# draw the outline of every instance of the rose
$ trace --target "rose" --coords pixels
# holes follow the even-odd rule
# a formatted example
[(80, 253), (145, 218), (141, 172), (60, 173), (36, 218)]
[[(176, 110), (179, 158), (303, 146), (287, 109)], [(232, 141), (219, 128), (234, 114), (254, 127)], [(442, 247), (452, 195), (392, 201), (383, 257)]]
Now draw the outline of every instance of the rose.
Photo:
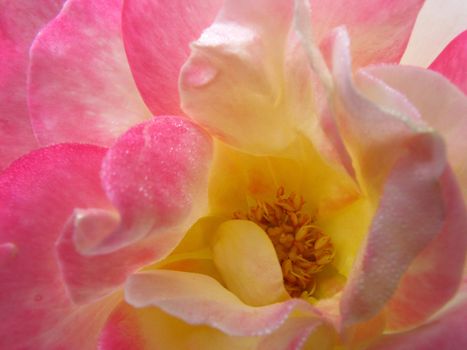
[[(183, 109), (217, 135), (243, 149), (270, 156), (256, 157), (215, 144), (217, 154), (210, 181), (211, 217), (198, 221), (185, 235), (186, 228), (204, 212), (198, 201), (204, 197), (211, 138), (192, 123), (172, 117), (163, 117), (132, 128), (115, 142), (108, 152), (97, 146), (63, 145), (38, 150), (16, 162), (2, 176), (2, 202), (7, 204), (2, 212), (2, 259), (6, 283), (1, 300), (6, 313), (14, 315), (6, 324), (6, 348), (94, 348), (102, 323), (107, 322), (98, 340), (101, 348), (138, 347), (143, 340), (148, 347), (206, 347), (206, 338), (217, 347), (296, 347), (310, 335), (308, 343), (322, 347), (337, 340), (336, 331), (346, 346), (363, 346), (380, 336), (385, 319), (392, 330), (420, 324), (451, 298), (459, 282), (465, 247), (465, 210), (449, 171), (444, 172), (444, 154), (438, 137), (417, 121), (419, 112), (445, 136), (450, 159), (461, 184), (463, 178), (458, 137), (445, 128), (425, 99), (419, 102), (420, 90), (425, 94), (429, 84), (406, 85), (408, 75), (441, 86), (446, 96), (437, 96), (437, 109), (448, 109), (454, 123), (462, 123), (458, 113), (466, 98), (439, 76), (406, 68), (378, 67), (356, 73), (357, 90), (349, 74), (345, 31), (339, 30), (331, 40), (333, 75), (332, 81), (308, 35), (306, 18), (295, 17), (302, 44), (309, 52), (311, 61), (297, 59), (287, 66), (289, 73), (303, 73), (310, 62), (328, 89), (321, 92), (298, 74), (286, 75), (285, 102), (271, 112), (268, 121), (248, 128), (222, 127), (232, 113), (245, 105), (246, 116), (261, 117), (256, 111), (270, 105), (239, 90), (236, 106), (214, 92), (226, 90), (223, 79), (211, 81), (217, 68), (236, 67), (231, 79), (259, 96), (274, 97), (276, 70), (281, 60), (267, 54), (254, 66), (259, 40), (264, 53), (276, 52), (289, 25), (290, 8), (262, 7), (260, 15), (252, 9), (231, 13), (227, 10), (201, 38), (181, 75)], [(106, 145), (136, 121), (127, 119), (108, 130), (101, 128), (102, 121), (123, 110), (141, 111), (136, 98), (121, 99), (128, 92), (102, 90), (102, 83), (110, 74), (131, 92), (131, 79), (125, 69), (118, 70), (118, 60), (102, 64), (110, 49), (114, 55), (119, 53), (118, 9), (72, 0), (54, 22), (37, 38), (33, 46), (29, 85), (33, 127), (42, 145), (62, 141), (86, 141)], [(289, 188), (296, 186), (297, 162), (308, 180), (301, 188), (310, 208), (319, 208), (318, 223), (337, 251), (334, 263), (340, 273), (321, 274), (316, 296), (321, 299), (313, 306), (302, 300), (286, 297), (274, 249), (265, 233), (249, 221), (225, 221), (236, 210), (249, 208), (235, 199), (236, 192), (247, 192), (264, 201), (271, 199), (271, 182), (262, 164), (274, 169), (273, 174)], [(419, 329), (381, 337), (375, 347), (410, 341), (410, 348), (426, 346), (420, 338), (450, 341), (436, 336), (450, 326), (455, 344), (464, 341), (457, 316), (464, 314), (462, 289), (446, 310)], [(170, 97), (170, 86), (163, 95), (155, 94), (146, 76), (148, 62), (138, 58), (146, 38), (138, 35), (125, 43), (133, 72), (149, 107), (173, 109), (179, 105), (157, 100), (158, 96)], [(122, 296), (114, 292), (133, 270), (170, 253), (168, 257), (127, 281), (125, 299), (136, 307), (153, 304), (191, 324), (206, 323), (234, 336), (227, 336), (215, 330), (187, 325), (151, 308), (135, 309), (123, 303), (115, 309)], [(293, 124), (309, 132), (322, 154), (353, 172), (365, 196), (361, 196), (347, 176), (321, 161), (309, 143), (296, 146)], [(67, 45), (72, 37), (76, 50), (94, 50), (78, 74), (67, 65), (50, 62), (50, 56), (63, 57), (64, 49), (82, 65), (82, 59)], [(126, 2), (124, 10), (124, 34), (138, 29), (130, 20), (144, 18), (137, 2)], [(303, 117), (322, 106), (326, 137), (320, 138)], [(346, 283), (342, 298), (337, 293), (361, 244), (354, 239), (362, 240), (371, 219), (373, 223), (361, 256)], [(99, 124), (71, 128), (60, 120), (64, 111), (76, 117), (77, 126), (90, 115), (102, 118)], [(103, 96), (78, 97), (61, 86), (44, 82), (62, 78), (75, 93), (99, 88)], [(253, 174), (244, 186), (229, 175), (234, 166)], [(248, 305), (265, 304), (253, 309), (233, 297), (211, 277), (218, 278)], [(370, 121), (381, 120), (386, 130), (373, 130), (361, 138)], [(70, 31), (70, 20), (85, 21), (89, 31)], [(310, 94), (332, 98), (332, 110), (327, 111), (326, 99), (307, 100)], [(352, 242), (346, 241), (342, 228), (354, 224)], [(429, 284), (431, 290), (413, 291), (414, 282)], [(90, 41), (99, 27), (107, 40)], [(331, 133), (336, 128), (326, 112), (335, 114), (340, 134)], [(386, 84), (406, 94), (417, 110)], [(62, 109), (57, 109), (57, 93), (63, 93)], [(280, 326), (292, 307), (303, 315), (293, 314)], [(292, 38), (287, 49), (302, 49)], [(82, 330), (93, 333), (88, 339), (79, 339)], [(393, 117), (399, 114), (413, 119), (402, 122)], [(217, 108), (222, 125), (208, 107)], [(413, 19), (419, 5), (405, 14)], [(414, 234), (409, 241), (404, 231), (409, 227)], [(170, 333), (175, 330), (186, 335), (180, 339)], [(262, 332), (271, 334), (261, 337), (244, 337)], [(346, 150), (350, 152), (356, 165), (352, 168)], [(292, 141), (286, 153), (276, 152)], [(160, 74), (176, 76), (165, 67)], [(88, 72), (88, 63), (101, 70)], [(251, 276), (255, 266), (262, 274)], [(231, 28), (225, 18), (235, 19)], [(442, 192), (432, 183), (440, 181)], [(319, 182), (319, 191), (309, 185)], [(279, 200), (289, 197), (279, 191)], [(267, 36), (272, 26), (275, 37)], [(214, 232), (214, 241), (205, 235)], [(359, 285), (373, 287), (361, 291)], [(359, 220), (348, 219), (359, 213)], [(67, 190), (57, 193), (56, 186)], [(184, 240), (172, 251), (184, 234)], [(157, 339), (149, 337), (157, 330)], [(314, 160), (311, 167), (304, 160)], [(443, 284), (438, 283), (443, 272)]]

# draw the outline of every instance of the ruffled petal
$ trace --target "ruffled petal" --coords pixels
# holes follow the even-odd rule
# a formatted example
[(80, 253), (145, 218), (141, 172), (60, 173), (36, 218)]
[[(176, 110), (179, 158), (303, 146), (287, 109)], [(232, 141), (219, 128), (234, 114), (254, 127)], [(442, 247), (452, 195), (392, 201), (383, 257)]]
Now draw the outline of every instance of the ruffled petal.
[(133, 350), (174, 349), (201, 349), (205, 350), (232, 349), (244, 350), (253, 349), (258, 341), (257, 337), (233, 337), (209, 327), (189, 325), (181, 320), (168, 315), (159, 309), (151, 307), (145, 308), (135, 308), (125, 303), (121, 303), (114, 311), (107, 322), (100, 337), (99, 350), (129, 349)]
[(31, 49), (31, 61), (29, 77), (29, 99), (33, 129), (40, 143), (44, 145), (61, 142), (84, 142), (102, 145), (109, 145), (122, 133), (133, 125), (150, 117), (149, 112), (141, 99), (137, 90), (127, 62), (121, 36), (121, 0), (102, 1), (84, 0), (70, 0), (58, 17), (46, 27), (36, 39)]
[(467, 3), (463, 0), (445, 0), (441, 3), (436, 0), (426, 0), (420, 12), (416, 22), (408, 45), (401, 62), (408, 65), (413, 65), (423, 67), (428, 67), (433, 60), (437, 57), (451, 40), (467, 29)]
[[(356, 89), (351, 78), (347, 36), (345, 32), (341, 30), (336, 32), (333, 65), (338, 105), (341, 109), (337, 117), (339, 126), (352, 156), (358, 165), (358, 174), (374, 204), (377, 208), (365, 243), (344, 291), (342, 299), (341, 310), (346, 324), (357, 322), (376, 315), (395, 291), (401, 277), (410, 264), (421, 251), (440, 231), (445, 218), (444, 213), (445, 206), (440, 189), (440, 178), (446, 166), (443, 144), (439, 137), (431, 133), (418, 121), (399, 108), (394, 111), (384, 109), (385, 105), (374, 104)], [(392, 100), (385, 100), (395, 106)]]
[(317, 316), (317, 312), (311, 305), (300, 299), (292, 299), (286, 302), (271, 304), (267, 306), (255, 307), (249, 306), (243, 303), (233, 294), (212, 278), (202, 274), (163, 270), (157, 270), (149, 272), (138, 273), (129, 277), (125, 287), (125, 301), (137, 308), (156, 306), (171, 315), (179, 318), (190, 324), (196, 325), (203, 324), (212, 326), (230, 335), (245, 336), (268, 334), (280, 326), (296, 306)]
[(76, 207), (87, 208), (104, 195), (100, 183), (99, 170), (105, 152), (103, 148), (85, 145), (60, 145), (33, 152), (13, 163), (0, 177), (0, 244), (4, 253), (8, 253), (0, 270), (2, 285), (0, 289), (0, 311), (2, 315), (8, 315), (2, 322), (0, 341), (0, 349), (72, 349), (95, 348), (99, 331), (111, 309), (118, 300), (118, 296), (108, 298), (99, 303), (85, 307), (78, 307), (71, 302), (62, 282), (56, 258), (54, 245), (65, 223)]
[(441, 179), (440, 183), (443, 190), (443, 197), (445, 205), (445, 220), (442, 230), (413, 262), (400, 281), (398, 288), (386, 307), (387, 327), (393, 329), (407, 328), (419, 324), (434, 313), (455, 295), (462, 277), (467, 247), (467, 213), (459, 189), (451, 172), (446, 170)]
[(467, 129), (467, 97), (447, 80), (438, 74), (420, 68), (403, 66), (375, 66), (364, 70), (389, 86), (402, 93), (418, 110), (422, 119), (438, 132), (443, 137), (447, 147), (447, 154), (449, 162), (459, 182), (465, 198), (467, 199), (467, 165), (465, 161), (465, 155), (467, 151), (467, 140), (465, 136)]
[(319, 43), (329, 35), (334, 28), (341, 26), (346, 27), (352, 40), (351, 51), (354, 67), (360, 67), (375, 63), (397, 63), (403, 55), (416, 19), (425, 0), (397, 0), (389, 1), (383, 0), (367, 2), (358, 0), (331, 0), (325, 1), (311, 0), (312, 20), (315, 39)]
[(208, 0), (189, 2), (178, 0), (162, 0), (158, 1), (146, 0), (126, 0), (123, 7), (122, 20), (123, 37), (128, 58), (137, 86), (145, 102), (154, 115), (167, 114), (181, 114), (178, 90), (178, 78), (180, 69), (189, 55), (189, 43), (197, 38), (205, 27), (211, 24), (221, 6), (222, 0)]
[[(189, 121), (175, 117), (159, 117), (131, 129), (119, 139), (107, 153), (102, 164), (101, 176), (106, 195), (94, 208), (75, 210), (73, 215), (58, 243), (58, 249), (62, 272), (70, 295), (76, 303), (87, 303), (98, 299), (112, 292), (124, 282), (127, 275), (150, 262), (160, 260), (169, 254), (180, 241), (188, 228), (193, 224), (207, 208), (207, 181), (211, 152), (211, 142), (208, 135)], [(109, 203), (107, 197), (112, 201), (113, 207)]]
[(221, 224), (217, 230), (212, 247), (214, 261), (221, 274), (224, 281), (229, 289), (245, 303), (254, 306), (261, 306), (288, 299), (288, 295), (284, 288), (282, 272), (273, 244), (265, 232), (253, 222), (244, 220), (230, 220)]
[(64, 0), (38, 0), (36, 1), (1, 1), (0, 7), (0, 65), (0, 169), (4, 168), (13, 160), (23, 154), (37, 147), (37, 142), (32, 131), (27, 103), (27, 69), (29, 61), (29, 49), (32, 41), (39, 30), (58, 13)]
[(70, 299), (77, 305), (95, 302), (117, 290), (125, 281), (128, 275), (140, 268), (167, 254), (170, 249), (179, 241), (168, 234), (164, 235), (164, 242), (146, 239), (111, 253), (91, 256), (82, 255), (77, 248), (76, 240), (81, 238), (76, 232), (76, 213), (70, 219), (56, 245), (57, 252), (63, 281)]
[(427, 350), (450, 349), (463, 349), (467, 347), (467, 336), (465, 332), (465, 324), (467, 324), (467, 281), (464, 280), (463, 285), (455, 299), (450, 302), (448, 306), (440, 312), (428, 322), (421, 326), (406, 332), (392, 334), (384, 336), (371, 347), (370, 350)]
[(429, 68), (442, 74), (461, 89), (467, 95), (467, 73), (465, 67), (465, 62), (467, 62), (467, 30), (466, 30), (451, 41), (447, 46), (431, 64)]
[(150, 234), (156, 234), (166, 231), (186, 231), (207, 209), (207, 189), (208, 175), (212, 153), (211, 137), (201, 129), (187, 120), (176, 117), (158, 117), (149, 122), (141, 124), (129, 130), (110, 148), (103, 163), (101, 175), (104, 187), (109, 198), (121, 214), (121, 227), (92, 250), (110, 250), (129, 243)]
[[(257, 1), (253, 3), (246, 1), (228, 0), (213, 25), (206, 29), (198, 40), (192, 44), (192, 54), (182, 69), (180, 79), (180, 91), (183, 110), (192, 118), (210, 130), (210, 132), (236, 147), (254, 154), (270, 154), (283, 149), (293, 141), (296, 135), (294, 122), (297, 117), (296, 99), (292, 97), (293, 93), (285, 84), (291, 87), (289, 71), (285, 69), (285, 54), (292, 14), (292, 0)], [(302, 96), (301, 104), (312, 97)], [(303, 78), (295, 75), (300, 82)]]

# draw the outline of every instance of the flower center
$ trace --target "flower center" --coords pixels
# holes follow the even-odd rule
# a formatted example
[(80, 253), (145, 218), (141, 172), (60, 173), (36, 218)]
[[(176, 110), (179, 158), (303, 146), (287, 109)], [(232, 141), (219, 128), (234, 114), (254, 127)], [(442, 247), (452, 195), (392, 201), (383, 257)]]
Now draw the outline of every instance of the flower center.
[(335, 254), (334, 248), (330, 239), (315, 223), (316, 217), (302, 212), (305, 201), (301, 195), (298, 199), (294, 192), (287, 196), (282, 186), (276, 191), (276, 199), (272, 202), (261, 201), (257, 200), (256, 206), (250, 207), (247, 213), (234, 212), (234, 219), (243, 219), (252, 221), (259, 225), (267, 234), (272, 241), (282, 269), (285, 288), (291, 297), (310, 297), (316, 289), (316, 282), (315, 275), (332, 262)]

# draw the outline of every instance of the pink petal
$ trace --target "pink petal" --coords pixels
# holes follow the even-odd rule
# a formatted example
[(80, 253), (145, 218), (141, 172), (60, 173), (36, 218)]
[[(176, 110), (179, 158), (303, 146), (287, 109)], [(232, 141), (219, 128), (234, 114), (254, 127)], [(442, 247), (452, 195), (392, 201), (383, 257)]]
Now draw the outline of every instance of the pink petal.
[(99, 300), (115, 291), (122, 286), (128, 275), (145, 265), (149, 264), (157, 258), (163, 255), (177, 243), (177, 240), (168, 235), (164, 235), (165, 241), (163, 242), (147, 239), (112, 253), (93, 256), (83, 256), (77, 249), (75, 244), (76, 238), (76, 234), (73, 229), (76, 216), (71, 218), (69, 222), (57, 243), (56, 248), (63, 280), (68, 294), (73, 303), (78, 304), (88, 304)]
[(0, 244), (0, 267), (7, 264), (12, 259), (16, 256), (17, 252), (17, 247), (14, 243), (8, 242)]
[(158, 1), (144, 0), (125, 0), (123, 10), (122, 24), (125, 47), (130, 65), (138, 87), (147, 105), (153, 114), (180, 114), (180, 105), (178, 91), (178, 77), (181, 66), (188, 57), (190, 51), (189, 44), (198, 37), (202, 30), (212, 22), (221, 6), (222, 0), (208, 0), (187, 2), (179, 0), (162, 0)]
[[(445, 185), (440, 179), (446, 167), (443, 143), (439, 137), (414, 118), (409, 117), (406, 110), (398, 108), (388, 110), (385, 104), (375, 104), (355, 88), (351, 74), (348, 41), (345, 31), (339, 29), (336, 33), (333, 61), (333, 66), (339, 114), (337, 115), (339, 127), (357, 166), (358, 174), (366, 189), (371, 200), (377, 208), (367, 238), (352, 272), (342, 297), (341, 309), (346, 326), (375, 316), (391, 297), (405, 271), (420, 252), (440, 231), (449, 218), (446, 213), (447, 207), (441, 192)], [(390, 91), (372, 94), (371, 98), (392, 97), (383, 101), (397, 107), (397, 95), (387, 95)], [(379, 84), (373, 84), (373, 88), (378, 88)]]
[[(258, 350), (297, 350), (302, 349), (304, 344), (310, 335), (320, 324), (314, 319), (310, 317), (290, 317), (283, 325), (270, 335), (263, 337), (258, 347)], [(321, 346), (324, 344), (319, 344), (319, 348), (317, 342), (312, 343), (314, 348), (323, 350), (328, 348)]]
[(312, 18), (315, 37), (318, 43), (328, 36), (335, 27), (342, 26), (346, 27), (352, 40), (351, 49), (354, 67), (365, 66), (372, 63), (389, 62), (398, 63), (406, 47), (417, 16), (425, 0), (389, 0), (369, 1), (351, 0), (331, 0), (325, 1), (311, 0)]
[(124, 303), (120, 303), (113, 311), (107, 320), (99, 337), (98, 348), (100, 350), (145, 350), (145, 343), (141, 333), (140, 327), (138, 323), (138, 316), (132, 307)]
[(466, 30), (451, 41), (448, 45), (432, 63), (429, 68), (442, 74), (455, 84), (467, 95), (467, 71), (466, 67), (467, 57), (467, 30)]
[(464, 189), (464, 198), (467, 198), (466, 183), (465, 151), (467, 144), (464, 137), (466, 126), (467, 100), (464, 95), (445, 79), (437, 74), (417, 68), (410, 67), (378, 66), (365, 70), (370, 74), (374, 75), (405, 94), (416, 106), (425, 120), (446, 138), (448, 157), (461, 186), (458, 188), (450, 172), (445, 173), (441, 179), (446, 215), (443, 229), (434, 240), (412, 264), (402, 280), (398, 290), (390, 301), (388, 313), (390, 327), (395, 328), (407, 327), (419, 323), (445, 303), (452, 296), (456, 289), (462, 272), (462, 262), (464, 258), (466, 248), (465, 235), (467, 231), (465, 220), (465, 209), (458, 192)]
[(128, 131), (111, 147), (104, 160), (101, 173), (103, 184), (109, 198), (121, 214), (121, 228), (94, 248), (108, 250), (130, 243), (149, 234), (157, 234), (169, 231), (185, 232), (207, 209), (207, 187), (208, 173), (212, 156), (212, 146), (210, 136), (190, 121), (176, 117), (160, 117), (139, 125)]
[(249, 306), (243, 303), (233, 294), (223, 287), (214, 279), (206, 275), (184, 272), (164, 270), (149, 271), (130, 276), (125, 286), (125, 298), (128, 303), (138, 308), (152, 306), (158, 307), (171, 315), (179, 318), (190, 324), (196, 325), (201, 324), (206, 324), (216, 328), (230, 335), (245, 336), (268, 334), (281, 325), (296, 306), (316, 316), (316, 311), (312, 306), (300, 299), (293, 299), (286, 302), (271, 304), (267, 306), (255, 307)]
[[(210, 130), (212, 134), (237, 147), (254, 154), (270, 154), (281, 150), (291, 143), (296, 136), (295, 123), (299, 109), (297, 105), (308, 104), (312, 97), (304, 96), (299, 101), (296, 95), (285, 85), (290, 76), (284, 61), (292, 15), (292, 2), (287, 0), (263, 1), (228, 0), (216, 20), (192, 45), (192, 54), (182, 69), (180, 77), (180, 91), (183, 110), (193, 119)], [(297, 78), (303, 81), (303, 76)]]
[(365, 70), (369, 74), (382, 80), (386, 84), (404, 94), (407, 98), (418, 110), (423, 120), (443, 136), (447, 146), (447, 154), (449, 162), (452, 167), (459, 182), (465, 198), (467, 198), (467, 165), (465, 161), (465, 155), (467, 151), (467, 140), (465, 136), (467, 129), (467, 98), (455, 86), (438, 74), (420, 68), (400, 66), (375, 66)]
[(54, 245), (66, 221), (75, 207), (85, 208), (96, 203), (104, 194), (100, 186), (99, 171), (105, 150), (99, 147), (84, 145), (60, 145), (33, 152), (13, 163), (0, 177), (0, 245), (11, 253), (0, 269), (0, 277), (2, 284), (0, 291), (0, 314), (9, 316), (3, 319), (0, 334), (0, 349), (41, 349), (45, 350), (94, 348), (100, 328), (116, 301), (115, 297), (109, 298), (97, 304), (82, 308), (74, 305), (69, 299), (61, 280), (59, 268), (56, 259)]
[(446, 215), (444, 225), (442, 230), (414, 261), (403, 277), (396, 292), (390, 300), (386, 309), (387, 323), (388, 328), (397, 329), (411, 327), (425, 320), (453, 297), (457, 290), (462, 277), (467, 247), (467, 215), (465, 206), (454, 178), (450, 171), (446, 171), (441, 178)]
[(436, 0), (427, 0), (421, 10), (414, 26), (410, 40), (401, 62), (404, 64), (427, 67), (455, 37), (467, 29), (467, 3), (463, 0), (445, 0), (441, 3)]
[(387, 335), (383, 336), (381, 340), (372, 346), (370, 350), (428, 350), (451, 349), (465, 349), (467, 346), (467, 336), (465, 330), (465, 326), (467, 323), (467, 281), (464, 280), (463, 285), (455, 299), (442, 311), (425, 324), (412, 330), (406, 332)]
[(48, 144), (62, 142), (85, 142), (103, 145), (110, 145), (116, 137), (133, 125), (151, 116), (140, 97), (133, 80), (126, 58), (121, 35), (121, 0), (100, 1), (86, 0), (69, 0), (60, 15), (46, 27), (36, 39), (31, 49), (31, 63), (29, 77), (29, 98), (33, 127), (40, 144)]
[(233, 337), (211, 327), (189, 325), (181, 320), (173, 317), (154, 307), (142, 308), (137, 309), (125, 303), (121, 303), (110, 316), (100, 337), (99, 344), (99, 350), (112, 350), (119, 349), (123, 350), (162, 349), (200, 349), (204, 350), (255, 349), (258, 341), (256, 337)]
[(76, 210), (58, 243), (58, 251), (61, 267), (68, 290), (73, 301), (77, 303), (89, 303), (111, 293), (124, 282), (128, 274), (149, 263), (163, 258), (174, 249), (190, 226), (204, 213), (207, 207), (207, 181), (211, 152), (211, 141), (208, 135), (189, 121), (175, 117), (159, 117), (131, 129), (119, 139), (107, 153), (102, 165), (101, 175), (104, 189), (115, 207), (111, 208), (108, 203), (101, 201), (94, 209)]
[(400, 157), (387, 178), (379, 205), (374, 217), (360, 257), (357, 261), (344, 291), (341, 308), (349, 323), (371, 317), (385, 304), (397, 287), (400, 279), (412, 261), (440, 230), (442, 225), (444, 212), (443, 203), (439, 189), (439, 178), (445, 166), (442, 155), (442, 143), (430, 134), (422, 134), (407, 142), (407, 155)]
[(34, 37), (41, 28), (58, 13), (64, 0), (40, 0), (34, 1), (18, 0), (16, 1), (1, 1), (0, 6), (0, 116), (0, 169), (4, 168), (13, 160), (23, 154), (37, 147), (37, 142), (33, 134), (30, 123), (26, 91), (27, 69), (29, 61), (29, 48)]

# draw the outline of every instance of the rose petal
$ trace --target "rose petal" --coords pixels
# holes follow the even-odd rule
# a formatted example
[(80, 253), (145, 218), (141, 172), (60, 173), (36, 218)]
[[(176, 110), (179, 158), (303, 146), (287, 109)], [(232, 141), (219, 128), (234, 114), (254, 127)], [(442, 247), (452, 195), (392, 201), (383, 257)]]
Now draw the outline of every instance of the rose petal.
[(442, 74), (455, 84), (467, 95), (467, 73), (465, 67), (465, 63), (467, 60), (467, 30), (466, 30), (451, 41), (447, 46), (431, 64), (429, 68)]
[[(297, 117), (297, 104), (305, 104), (312, 98), (303, 96), (298, 102), (296, 94), (284, 85), (291, 75), (286, 71), (283, 53), (287, 44), (292, 11), (292, 2), (287, 0), (265, 1), (255, 1), (253, 6), (249, 1), (228, 0), (213, 25), (206, 29), (198, 40), (192, 44), (192, 54), (182, 69), (180, 79), (180, 91), (183, 110), (196, 121), (209, 129), (212, 134), (237, 147), (255, 154), (268, 154), (283, 149), (294, 140), (296, 134), (294, 122)], [(294, 86), (288, 81), (287, 86)]]
[(408, 146), (407, 155), (399, 158), (386, 181), (380, 203), (372, 222), (367, 239), (361, 252), (361, 258), (357, 260), (345, 289), (342, 301), (342, 311), (348, 319), (349, 323), (376, 315), (379, 308), (383, 307), (397, 287), (400, 279), (412, 261), (424, 247), (440, 231), (444, 218), (443, 200), (439, 190), (439, 178), (444, 167), (441, 142), (430, 134), (422, 135), (412, 139)]
[(467, 198), (467, 165), (465, 161), (465, 155), (467, 151), (467, 140), (465, 136), (467, 129), (467, 98), (446, 79), (435, 73), (415, 67), (395, 66), (376, 66), (364, 70), (370, 74), (380, 79), (390, 86), (404, 94), (407, 98), (418, 110), (422, 118), (432, 127), (443, 136), (446, 143), (448, 160), (453, 169), (460, 184), (465, 198)]
[(441, 5), (439, 1), (435, 0), (426, 0), (420, 12), (416, 22), (406, 51), (402, 59), (402, 63), (409, 65), (414, 65), (423, 67), (427, 67), (436, 58), (446, 45), (460, 33), (467, 29), (467, 3), (463, 0), (444, 0)]
[[(320, 324), (317, 320), (310, 317), (290, 317), (281, 327), (270, 335), (263, 337), (258, 347), (258, 350), (281, 350), (285, 349), (290, 350), (295, 350), (302, 349), (305, 342), (310, 335)], [(315, 348), (327, 350), (327, 347), (323, 346), (323, 344), (318, 343), (318, 339), (317, 339), (312, 343)]]
[(145, 102), (154, 115), (167, 114), (181, 114), (178, 90), (178, 77), (181, 66), (189, 55), (189, 43), (197, 38), (203, 29), (207, 27), (214, 19), (221, 6), (222, 0), (208, 0), (189, 2), (178, 0), (162, 0), (158, 1), (146, 0), (126, 0), (123, 7), (122, 20), (123, 37), (128, 58), (136, 83)]
[(17, 247), (14, 243), (8, 242), (0, 244), (0, 267), (3, 267), (5, 265), (15, 257), (17, 253)]
[[(373, 202), (378, 205), (367, 239), (343, 293), (341, 308), (346, 325), (374, 316), (392, 295), (401, 277), (412, 261), (424, 247), (439, 232), (444, 221), (444, 205), (439, 186), (440, 177), (446, 166), (443, 144), (438, 137), (399, 110), (387, 112), (379, 106), (372, 103), (355, 88), (350, 73), (350, 63), (346, 33), (341, 30), (336, 32), (333, 65), (337, 97), (342, 109), (338, 116), (338, 124), (354, 159), (358, 162), (359, 174), (366, 185)], [(379, 190), (382, 194), (379, 200)]]
[[(122, 302), (112, 311), (103, 328), (99, 337), (98, 346), (99, 350), (129, 349), (134, 350), (144, 350), (146, 345), (138, 322), (138, 316), (135, 311), (135, 309), (125, 303)], [(161, 340), (157, 337), (159, 342)]]
[(96, 204), (104, 194), (100, 186), (99, 169), (106, 150), (99, 147), (84, 145), (60, 145), (38, 150), (25, 156), (12, 164), (0, 177), (0, 244), (11, 253), (0, 270), (2, 285), (0, 289), (0, 311), (2, 315), (8, 315), (2, 322), (0, 341), (0, 349), (39, 349), (44, 350), (64, 348), (76, 350), (95, 347), (99, 330), (118, 297), (112, 297), (94, 305), (86, 307), (76, 307), (69, 299), (62, 283), (54, 249), (54, 245), (65, 223), (75, 207), (85, 208)]
[(254, 306), (261, 306), (288, 299), (288, 295), (284, 287), (282, 271), (273, 244), (265, 232), (253, 222), (244, 220), (229, 220), (220, 225), (216, 233), (212, 248), (214, 261), (222, 276), (228, 288), (246, 304)]
[(128, 303), (138, 308), (150, 306), (156, 306), (173, 316), (180, 318), (186, 322), (194, 325), (206, 324), (218, 329), (230, 335), (243, 336), (261, 335), (269, 333), (281, 325), (294, 308), (298, 307), (311, 313), (317, 312), (312, 306), (300, 299), (293, 299), (286, 302), (278, 303), (260, 307), (254, 307), (244, 304), (233, 294), (224, 288), (213, 278), (201, 274), (164, 270), (149, 271), (130, 276), (125, 286), (125, 298)]
[(209, 327), (189, 325), (178, 319), (168, 315), (159, 309), (151, 307), (137, 309), (125, 303), (121, 303), (110, 316), (102, 332), (99, 343), (99, 350), (129, 349), (133, 350), (152, 349), (200, 349), (207, 350), (230, 349), (254, 349), (257, 342), (257, 337), (233, 337)]
[(74, 220), (76, 216), (70, 219), (57, 243), (56, 247), (61, 271), (68, 295), (75, 304), (88, 304), (99, 300), (117, 290), (125, 281), (128, 275), (168, 253), (178, 241), (173, 235), (165, 234), (158, 240), (146, 239), (111, 253), (92, 256), (84, 256), (78, 251), (75, 243), (77, 234), (75, 230)]
[(26, 74), (29, 61), (29, 47), (34, 37), (41, 28), (58, 13), (64, 0), (53, 0), (17, 1), (1, 1), (0, 6), (0, 60), (0, 134), (1, 138), (0, 147), (0, 169), (4, 168), (13, 160), (25, 153), (37, 147), (37, 143), (31, 128), (27, 103), (26, 82), (27, 78)]
[[(71, 297), (75, 303), (89, 303), (111, 293), (124, 282), (128, 274), (149, 263), (164, 258), (179, 243), (186, 231), (207, 208), (207, 180), (211, 151), (210, 137), (190, 122), (176, 117), (159, 117), (153, 120), (134, 127), (121, 137), (107, 153), (102, 164), (101, 176), (107, 196), (93, 208), (75, 210), (57, 245), (61, 269)], [(111, 209), (106, 197), (110, 199), (115, 207)]]
[(373, 350), (427, 350), (450, 349), (463, 349), (467, 347), (467, 337), (465, 331), (465, 325), (467, 322), (467, 281), (464, 280), (463, 285), (455, 299), (443, 310), (440, 312), (427, 323), (410, 331), (392, 334), (384, 336), (369, 349)]
[(121, 37), (121, 0), (102, 1), (82, 0), (70, 0), (59, 16), (44, 29), (36, 39), (31, 50), (31, 63), (29, 77), (29, 100), (33, 127), (41, 145), (62, 142), (86, 142), (103, 145), (110, 145), (116, 137), (133, 125), (150, 117), (149, 113), (141, 99), (134, 83), (126, 58)]
[(467, 213), (459, 189), (451, 172), (447, 170), (443, 175), (440, 182), (442, 187), (446, 213), (444, 226), (442, 230), (414, 261), (403, 277), (396, 292), (392, 297), (386, 308), (387, 326), (392, 329), (398, 329), (410, 327), (420, 323), (436, 311), (453, 297), (457, 290), (462, 277), (467, 247)]
[(397, 0), (389, 1), (383, 0), (367, 2), (356, 0), (331, 0), (325, 1), (311, 0), (312, 20), (316, 40), (319, 44), (335, 27), (345, 26), (349, 32), (349, 36), (352, 38), (351, 51), (354, 67), (365, 66), (372, 63), (391, 62), (398, 63), (406, 47), (417, 16), (424, 2), (423, 0)]
[(151, 234), (156, 234), (174, 230), (180, 234), (185, 231), (205, 212), (207, 205), (207, 180), (212, 152), (211, 138), (203, 130), (186, 120), (176, 117), (159, 117), (130, 129), (109, 150), (102, 165), (102, 181), (108, 196), (120, 213), (121, 217), (121, 224), (118, 230), (111, 234), (96, 246), (86, 250), (86, 253), (111, 251)]

